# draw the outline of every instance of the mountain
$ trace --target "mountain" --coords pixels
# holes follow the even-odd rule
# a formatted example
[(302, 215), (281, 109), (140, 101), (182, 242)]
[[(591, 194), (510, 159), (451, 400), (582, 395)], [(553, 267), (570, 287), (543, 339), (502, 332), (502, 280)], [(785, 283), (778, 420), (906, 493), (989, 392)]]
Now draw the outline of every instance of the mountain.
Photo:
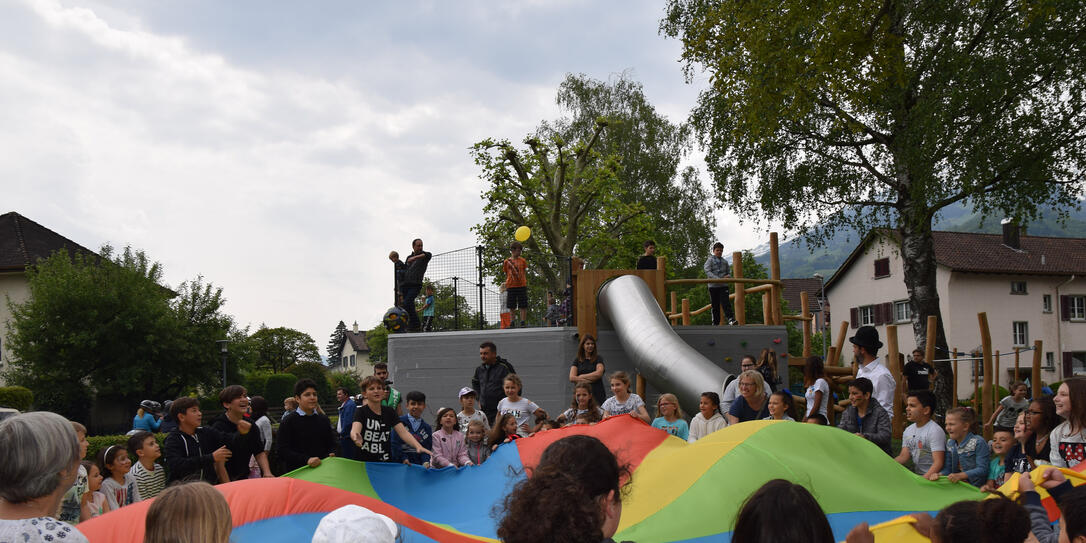
[[(780, 244), (779, 253), (782, 277), (789, 278), (809, 277), (818, 273), (829, 279), (866, 234), (850, 229), (842, 229), (825, 242), (824, 246), (811, 250), (801, 237), (789, 239)], [(982, 225), (980, 214), (960, 203), (943, 209), (936, 218), (935, 230), (983, 233), (1002, 233), (1000, 218), (989, 217)], [(1064, 224), (1058, 224), (1058, 214), (1052, 210), (1042, 210), (1038, 218), (1027, 225), (1027, 235), (1057, 237), (1086, 237), (1086, 210), (1072, 211)], [(769, 267), (769, 249), (767, 243), (751, 250), (757, 262)]]

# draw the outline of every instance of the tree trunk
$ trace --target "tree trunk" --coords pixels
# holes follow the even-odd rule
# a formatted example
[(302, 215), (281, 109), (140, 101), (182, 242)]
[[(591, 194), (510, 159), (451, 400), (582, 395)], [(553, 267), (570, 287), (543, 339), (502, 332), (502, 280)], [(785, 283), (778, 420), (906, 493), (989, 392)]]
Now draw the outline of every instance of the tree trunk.
[(930, 216), (925, 208), (917, 209), (915, 202), (908, 202), (900, 211), (898, 232), (901, 238), (901, 251), (905, 284), (907, 288), (912, 315), (911, 320), (917, 347), (922, 350), (926, 349), (927, 333), (927, 316), (932, 315), (937, 316), (936, 357), (945, 361), (932, 362), (937, 373), (934, 385), (934, 391), (937, 401), (936, 412), (941, 415), (954, 405), (956, 394), (952, 389), (953, 370), (947, 356), (948, 348), (937, 289), (936, 276), (937, 265), (935, 260)]

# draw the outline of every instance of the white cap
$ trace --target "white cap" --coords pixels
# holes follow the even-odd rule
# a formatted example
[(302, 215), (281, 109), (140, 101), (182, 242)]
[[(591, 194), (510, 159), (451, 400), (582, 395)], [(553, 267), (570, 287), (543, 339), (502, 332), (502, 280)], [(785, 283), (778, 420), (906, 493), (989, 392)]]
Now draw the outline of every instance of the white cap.
[(462, 397), (468, 394), (475, 394), (475, 391), (470, 387), (464, 387), (459, 391), (458, 398)]
[(396, 539), (398, 532), (398, 528), (395, 522), (388, 517), (374, 512), (358, 505), (351, 504), (339, 508), (327, 514), (320, 522), (312, 537), (312, 543), (393, 543)]

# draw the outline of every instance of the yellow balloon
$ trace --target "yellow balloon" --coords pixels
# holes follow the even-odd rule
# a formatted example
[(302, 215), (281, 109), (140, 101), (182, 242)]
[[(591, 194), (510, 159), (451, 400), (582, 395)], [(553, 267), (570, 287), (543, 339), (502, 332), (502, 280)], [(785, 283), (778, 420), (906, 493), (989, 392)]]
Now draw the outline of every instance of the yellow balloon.
[(516, 229), (514, 236), (517, 241), (522, 242), (526, 241), (531, 236), (531, 229), (527, 226), (521, 226)]

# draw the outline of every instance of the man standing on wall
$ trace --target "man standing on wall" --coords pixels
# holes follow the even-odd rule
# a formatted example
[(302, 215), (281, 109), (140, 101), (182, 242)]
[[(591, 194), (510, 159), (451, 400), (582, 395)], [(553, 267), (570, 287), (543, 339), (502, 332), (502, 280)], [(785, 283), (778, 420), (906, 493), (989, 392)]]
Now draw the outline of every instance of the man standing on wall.
[(487, 417), (489, 421), (493, 424), (498, 404), (505, 395), (503, 387), (503, 381), (507, 375), (515, 373), (513, 366), (506, 360), (496, 355), (496, 345), (488, 340), (480, 345), (480, 352), (481, 365), (476, 368), (472, 381), (472, 387), (476, 392), (479, 399), (480, 409)]
[(657, 269), (657, 257), (655, 256), (656, 246), (655, 242), (652, 240), (646, 240), (643, 245), (644, 249), (644, 254), (640, 256), (636, 264), (636, 269), (644, 269), (653, 270)]
[[(729, 298), (730, 290), (726, 283), (710, 283), (708, 287), (712, 316), (713, 325), (719, 325), (721, 321), (721, 305), (729, 324), (735, 324), (734, 311)], [(723, 244), (717, 241), (712, 248), (712, 253), (707, 259), (703, 266), (707, 278), (712, 279), (730, 278), (730, 266), (723, 257)]]
[(421, 330), (421, 326), (414, 302), (421, 290), (426, 270), (432, 254), (423, 250), (423, 240), (416, 238), (412, 243), (412, 254), (406, 259), (403, 283), (402, 282), (403, 308), (408, 314), (408, 331), (417, 332)]

